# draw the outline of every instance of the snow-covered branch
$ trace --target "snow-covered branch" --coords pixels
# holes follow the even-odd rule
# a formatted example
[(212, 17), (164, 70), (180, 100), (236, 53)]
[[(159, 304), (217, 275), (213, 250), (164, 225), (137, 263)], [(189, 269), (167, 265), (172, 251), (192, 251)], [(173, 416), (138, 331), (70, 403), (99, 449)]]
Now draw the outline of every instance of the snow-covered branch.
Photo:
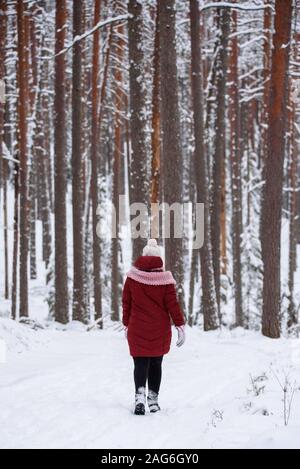
[(114, 17), (108, 19), (100, 22), (91, 29), (80, 36), (75, 37), (71, 44), (70, 44), (59, 52), (50, 58), (54, 58), (66, 53), (67, 52), (71, 49), (79, 42), (94, 34), (96, 31), (108, 25), (130, 19), (130, 14), (123, 14), (125, 15), (121, 15)]
[(231, 8), (236, 10), (251, 11), (256, 11), (263, 10), (267, 8), (269, 8), (274, 9), (272, 5), (270, 4), (253, 5), (249, 4), (240, 4), (229, 2), (211, 2), (201, 7), (201, 11), (202, 11), (213, 8)]
[(9, 151), (5, 142), (2, 142), (2, 148), (3, 152), (2, 157), (4, 160), (12, 162), (18, 164), (20, 164), (19, 160), (16, 159), (12, 157), (10, 151)]
[(16, 159), (7, 155), (3, 155), (2, 158), (5, 160), (10, 161), (17, 164), (20, 164), (19, 160)]

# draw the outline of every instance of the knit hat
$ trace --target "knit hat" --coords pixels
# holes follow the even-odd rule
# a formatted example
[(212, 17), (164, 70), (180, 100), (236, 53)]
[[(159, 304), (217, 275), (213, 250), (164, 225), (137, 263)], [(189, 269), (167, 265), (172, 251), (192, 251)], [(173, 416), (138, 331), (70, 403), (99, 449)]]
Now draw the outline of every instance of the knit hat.
[(157, 244), (157, 243), (156, 239), (149, 239), (147, 245), (144, 247), (143, 252), (143, 256), (156, 256), (161, 257), (161, 253), (160, 248)]

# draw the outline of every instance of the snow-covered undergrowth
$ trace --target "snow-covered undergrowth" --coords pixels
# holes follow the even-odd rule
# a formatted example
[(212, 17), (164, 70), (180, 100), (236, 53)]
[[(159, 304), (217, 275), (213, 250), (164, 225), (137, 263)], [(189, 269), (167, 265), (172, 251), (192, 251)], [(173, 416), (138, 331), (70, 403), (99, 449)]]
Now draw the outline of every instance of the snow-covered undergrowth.
[(34, 330), (30, 327), (26, 325), (20, 324), (7, 318), (0, 318), (0, 339), (4, 340), (8, 353), (21, 353), (25, 351), (31, 351), (44, 344), (47, 339), (41, 333), (39, 334)]
[[(9, 343), (8, 362), (0, 367), (0, 448), (300, 448), (300, 339), (271, 341), (258, 334), (241, 330), (204, 333), (196, 329), (187, 329), (187, 342), (180, 350), (175, 347), (175, 333), (170, 353), (164, 358), (162, 383), (160, 395), (161, 412), (155, 415), (147, 413), (144, 417), (132, 415), (134, 395), (131, 357), (123, 334), (113, 329), (87, 332), (75, 326), (60, 331), (52, 327), (35, 331), (5, 319), (0, 320), (0, 332)], [(283, 391), (278, 383), (284, 382), (286, 376), (294, 392), (288, 427), (284, 423)], [(36, 341), (43, 343), (38, 350), (34, 350)], [(17, 353), (22, 347), (23, 353)]]

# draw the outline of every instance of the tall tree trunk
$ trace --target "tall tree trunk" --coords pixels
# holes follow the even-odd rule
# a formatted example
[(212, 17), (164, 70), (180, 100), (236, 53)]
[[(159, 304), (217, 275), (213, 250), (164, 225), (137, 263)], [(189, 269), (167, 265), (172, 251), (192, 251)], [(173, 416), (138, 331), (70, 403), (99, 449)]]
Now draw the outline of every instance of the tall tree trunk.
[(112, 198), (116, 216), (115, 237), (112, 238), (112, 253), (111, 257), (112, 261), (111, 284), (111, 308), (112, 310), (111, 319), (118, 322), (119, 318), (120, 281), (120, 251), (119, 228), (119, 206), (120, 184), (120, 161), (122, 154), (122, 111), (124, 103), (124, 97), (122, 88), (123, 74), (120, 65), (122, 63), (124, 54), (123, 26), (119, 26), (117, 30), (118, 36), (116, 44), (116, 56), (117, 62), (115, 66), (114, 76), (114, 80), (116, 84), (115, 97), (115, 111), (114, 148), (113, 173), (113, 193)]
[[(84, 300), (84, 250), (83, 209), (83, 170), (81, 150), (82, 107), (81, 101), (82, 97), (81, 87), (82, 83), (82, 42), (78, 41), (73, 48), (73, 77), (72, 100), (72, 190), (73, 198), (72, 202), (73, 218), (73, 320), (87, 322)], [(82, 34), (83, 4), (83, 0), (77, 0), (73, 4), (73, 39)]]
[[(233, 260), (233, 278), (235, 297), (235, 322), (237, 327), (243, 327), (244, 323), (244, 319), (242, 299), (242, 277), (241, 254), (242, 218), (241, 167), (240, 129), (241, 124), (240, 119), (239, 86), (238, 73), (238, 43), (236, 34), (231, 41), (230, 64), (230, 112), (231, 156), (230, 160), (231, 164), (231, 170), (232, 210), (232, 238)], [(232, 30), (233, 35), (237, 32), (237, 11), (232, 11), (232, 21), (233, 25)]]
[(194, 311), (194, 305), (195, 287), (198, 265), (198, 258), (199, 252), (195, 249), (192, 250), (191, 263), (190, 269), (189, 290), (188, 315), (188, 324), (191, 328), (193, 326), (195, 322)]
[(223, 8), (220, 14), (220, 46), (216, 66), (216, 95), (217, 111), (215, 129), (215, 144), (213, 166), (213, 183), (212, 206), (211, 221), (212, 239), (213, 261), (217, 300), (219, 311), (220, 309), (220, 277), (221, 271), (220, 266), (221, 226), (220, 222), (221, 216), (222, 174), (224, 170), (226, 146), (225, 124), (226, 102), (226, 86), (227, 64), (227, 54), (228, 38), (230, 27), (230, 10), (227, 8)]
[[(297, 235), (296, 231), (297, 209), (297, 196), (299, 180), (299, 172), (297, 171), (299, 162), (298, 152), (299, 150), (299, 144), (296, 133), (297, 105), (298, 97), (293, 95), (293, 79), (291, 76), (289, 83), (289, 133), (288, 133), (290, 140), (290, 156), (288, 177), (289, 199), (289, 270), (288, 277), (289, 295), (288, 318), (288, 328), (291, 328), (297, 324), (298, 320), (298, 316), (295, 301), (295, 274), (297, 270)], [(292, 45), (292, 55), (294, 63), (298, 63), (299, 53), (299, 45), (297, 34), (296, 18), (295, 17)]]
[(20, 175), (20, 258), (19, 262), (20, 274), (20, 298), (19, 311), (20, 317), (28, 317), (28, 266), (29, 222), (28, 178), (28, 164), (27, 141), (27, 123), (28, 101), (28, 90), (27, 86), (28, 80), (28, 64), (27, 59), (28, 55), (27, 50), (28, 45), (26, 42), (26, 3), (18, 1), (17, 4), (18, 43), (18, 86), (19, 90), (18, 107), (19, 143)]
[(295, 103), (291, 103), (291, 120), (290, 124), (291, 144), (291, 153), (290, 158), (291, 158), (289, 170), (289, 214), (290, 221), (289, 234), (289, 268), (288, 283), (289, 287), (288, 328), (290, 328), (296, 325), (298, 321), (296, 307), (294, 298), (295, 282), (295, 273), (297, 269), (297, 243), (296, 238), (297, 196), (297, 175), (298, 155), (297, 140), (295, 134), (295, 129), (296, 107)]
[(13, 253), (12, 278), (12, 290), (11, 294), (12, 302), (12, 308), (11, 313), (12, 319), (17, 320), (17, 303), (18, 281), (18, 263), (19, 241), (19, 190), (20, 192), (19, 183), (19, 164), (15, 162), (14, 169), (14, 225), (13, 232), (14, 230)]
[(33, 152), (30, 170), (29, 180), (30, 202), (30, 278), (33, 280), (37, 278), (37, 269), (36, 246), (36, 163), (35, 152)]
[[(98, 86), (99, 58), (100, 46), (99, 42), (100, 38), (100, 32), (99, 30), (94, 34), (93, 43), (93, 57), (92, 80), (92, 125), (91, 148), (91, 161), (92, 165), (91, 184), (92, 210), (93, 240), (93, 273), (94, 295), (94, 312), (95, 320), (100, 320), (102, 317), (101, 292), (101, 273), (100, 264), (101, 260), (100, 241), (97, 232), (97, 222), (98, 224), (97, 212), (99, 200), (98, 189), (99, 166), (98, 161), (99, 156), (98, 153), (99, 146), (98, 133), (99, 129), (98, 124), (98, 115), (99, 95)], [(94, 17), (94, 24), (96, 25), (100, 20), (100, 12), (101, 0), (95, 0)], [(102, 322), (100, 322), (101, 329), (103, 326)]]
[[(67, 171), (65, 133), (65, 56), (62, 54), (55, 57), (55, 96), (54, 105), (55, 109), (54, 136), (55, 168), (55, 317), (56, 321), (65, 324), (69, 321), (68, 278), (67, 249), (67, 236), (66, 215)], [(57, 55), (64, 48), (65, 42), (67, 13), (66, 4), (66, 0), (56, 0), (56, 40), (55, 51)]]
[[(129, 52), (129, 61), (130, 65), (129, 72), (130, 100), (130, 110), (131, 142), (132, 150), (130, 168), (130, 203), (142, 203), (148, 205), (149, 199), (148, 195), (147, 168), (147, 155), (145, 137), (145, 96), (143, 79), (144, 73), (144, 57), (142, 44), (143, 42), (143, 14), (142, 3), (137, 0), (129, 0), (128, 7), (128, 11), (130, 15), (128, 26)], [(148, 226), (140, 226), (141, 234), (138, 238), (133, 237), (133, 259), (136, 259), (141, 253), (144, 246), (148, 230)]]
[(293, 5), (292, 0), (276, 0), (275, 7), (275, 33), (273, 39), (273, 48), (270, 93), (268, 148), (268, 154), (266, 162), (266, 180), (264, 190), (262, 227), (262, 253), (264, 268), (263, 303), (262, 331), (265, 336), (272, 338), (280, 338), (280, 312), (281, 290), (280, 280), (281, 234), (282, 204), (283, 177), (285, 144), (285, 121), (288, 96), (287, 90), (291, 31), (291, 24)]
[[(43, 130), (45, 127), (45, 121), (47, 121), (47, 117), (49, 106), (49, 95), (43, 90), (47, 89), (48, 65), (47, 60), (44, 60), (42, 66), (37, 104), (36, 115), (35, 152), (37, 171), (39, 181), (37, 181), (38, 187), (38, 204), (40, 213), (40, 217), (42, 221), (43, 239), (43, 260), (45, 263), (47, 271), (49, 266), (52, 249), (51, 216), (51, 192), (49, 186), (49, 181), (48, 177), (49, 167), (48, 160), (50, 159), (50, 155), (47, 150), (47, 140)], [(43, 58), (45, 57), (46, 51), (44, 44), (41, 53)], [(50, 279), (50, 273), (47, 272), (46, 282), (48, 283)]]
[[(272, 23), (272, 8), (265, 8), (264, 13), (264, 34), (265, 38), (264, 43), (264, 74), (263, 72), (264, 84), (263, 98), (262, 117), (261, 150), (260, 153), (262, 165), (264, 169), (264, 164), (267, 157), (268, 145), (268, 112), (269, 108), (270, 88), (271, 57), (271, 45), (272, 37), (271, 33)], [(265, 0), (265, 5), (269, 4), (269, 0)]]
[[(227, 183), (226, 178), (227, 174), (226, 167), (225, 163), (222, 168), (221, 181), (221, 187), (220, 218), (220, 232), (221, 238), (220, 259), (221, 265), (220, 274), (226, 276), (227, 274), (228, 261), (227, 256), (227, 215), (226, 192), (226, 187)], [(225, 155), (224, 158), (225, 161)]]
[[(4, 125), (4, 118), (6, 98), (5, 69), (5, 60), (6, 54), (5, 52), (6, 40), (7, 18), (6, 3), (4, 0), (0, 0), (0, 192), (2, 188), (4, 183), (4, 170), (3, 147)], [(1, 191), (0, 193), (0, 203), (1, 201)]]
[[(270, 82), (272, 51), (271, 52), (272, 40), (272, 18), (273, 14), (271, 8), (265, 8), (264, 15), (264, 34), (265, 38), (264, 43), (264, 51), (263, 64), (264, 70), (263, 74), (264, 82), (262, 112), (260, 152), (260, 164), (262, 167), (262, 178), (264, 182), (266, 178), (266, 162), (268, 151), (268, 124), (269, 118), (268, 114), (269, 112), (270, 90)], [(260, 223), (260, 237), (262, 237), (262, 212), (261, 210)], [(262, 197), (261, 204), (263, 204), (264, 191), (262, 191)], [(265, 4), (269, 3), (269, 0), (265, 0)]]
[[(160, 53), (161, 75), (161, 103), (163, 164), (164, 178), (164, 202), (169, 205), (170, 209), (174, 203), (182, 203), (182, 196), (183, 192), (182, 181), (182, 172), (183, 168), (182, 159), (182, 152), (180, 134), (179, 112), (178, 97), (178, 83), (176, 57), (176, 40), (175, 23), (176, 19), (175, 4), (175, 0), (158, 0), (159, 15), (160, 21)], [(165, 252), (166, 268), (172, 271), (177, 283), (177, 290), (181, 306), (184, 310), (183, 267), (183, 242), (182, 238), (175, 238), (175, 217), (171, 216), (170, 223), (170, 238), (165, 239)]]
[[(153, 70), (154, 68), (153, 79), (152, 104), (152, 157), (151, 166), (152, 170), (151, 187), (151, 203), (157, 203), (161, 202), (161, 183), (160, 172), (161, 161), (160, 122), (160, 49), (160, 31), (159, 10), (157, 7), (156, 20), (154, 52)], [(154, 237), (158, 237), (160, 233), (154, 233)]]
[(199, 8), (197, 0), (190, 0), (191, 36), (191, 46), (192, 54), (191, 58), (192, 72), (192, 88), (195, 141), (195, 164), (197, 195), (197, 203), (204, 203), (204, 228), (205, 232), (204, 239), (204, 244), (200, 251), (202, 287), (202, 302), (204, 317), (204, 329), (207, 331), (216, 329), (218, 327), (216, 294), (215, 289), (213, 268), (211, 242), (211, 231), (209, 207), (208, 177), (207, 170), (207, 163), (205, 151), (204, 134), (203, 90), (201, 51), (200, 22)]
[(29, 133), (32, 132), (34, 136), (31, 138), (30, 153), (29, 184), (30, 212), (29, 211), (30, 220), (30, 235), (29, 239), (30, 243), (30, 279), (37, 279), (37, 273), (36, 231), (37, 207), (37, 168), (36, 153), (34, 143), (36, 131), (37, 131), (36, 118), (37, 101), (39, 96), (38, 91), (39, 64), (38, 59), (40, 52), (40, 45), (39, 40), (42, 35), (39, 35), (38, 26), (40, 20), (40, 11), (37, 4), (32, 4), (29, 13), (28, 35), (29, 39), (28, 44), (28, 53), (30, 57), (29, 63), (31, 72), (29, 79), (29, 105), (30, 121)]
[[(3, 248), (4, 254), (4, 295), (5, 299), (9, 299), (8, 260), (8, 229), (7, 222), (8, 224), (7, 207), (7, 189), (8, 167), (7, 161), (3, 160), (4, 123), (5, 105), (6, 100), (4, 95), (4, 99), (0, 103), (0, 191), (3, 187), (3, 236), (4, 244)], [(2, 82), (2, 86), (5, 87), (5, 77), (6, 71), (5, 62), (6, 54), (5, 50), (7, 25), (7, 16), (6, 1), (2, 0), (0, 2), (0, 79)], [(3, 90), (5, 94), (5, 89), (3, 89)]]
[[(17, 318), (17, 308), (18, 286), (18, 264), (19, 242), (19, 195), (20, 187), (19, 179), (20, 168), (19, 164), (20, 156), (18, 147), (13, 144), (15, 136), (12, 126), (13, 119), (16, 118), (17, 110), (15, 105), (9, 106), (7, 101), (6, 114), (6, 121), (10, 123), (9, 128), (5, 134), (5, 140), (11, 155), (12, 153), (17, 161), (14, 164), (13, 178), (14, 186), (14, 211), (13, 234), (13, 246), (12, 269), (11, 299), (11, 316), (15, 321)], [(11, 45), (8, 50), (8, 54), (12, 54), (13, 45)], [(14, 27), (17, 27), (17, 20), (14, 21)], [(15, 5), (13, 10), (15, 14)]]
[(7, 206), (8, 202), (7, 191), (7, 184), (8, 172), (7, 168), (8, 166), (6, 161), (4, 161), (3, 168), (3, 221), (4, 225), (3, 229), (4, 239), (4, 296), (7, 301), (9, 298), (9, 267), (8, 246), (8, 210)]

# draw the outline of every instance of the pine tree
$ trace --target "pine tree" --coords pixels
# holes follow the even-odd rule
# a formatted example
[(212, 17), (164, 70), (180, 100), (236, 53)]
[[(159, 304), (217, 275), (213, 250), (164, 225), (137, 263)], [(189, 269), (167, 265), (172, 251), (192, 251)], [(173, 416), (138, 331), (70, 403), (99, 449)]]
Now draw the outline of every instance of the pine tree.
[[(124, 106), (123, 79), (123, 72), (120, 64), (122, 64), (124, 59), (124, 53), (125, 45), (123, 37), (124, 29), (122, 25), (116, 27), (116, 34), (117, 38), (115, 46), (115, 63), (114, 67), (115, 97), (114, 147), (113, 170), (112, 178), (113, 178), (112, 200), (116, 215), (116, 236), (112, 238), (111, 255), (111, 307), (112, 313), (111, 317), (113, 321), (119, 321), (120, 290), (121, 281), (120, 262), (120, 251), (119, 212), (120, 179), (122, 151), (122, 128), (123, 126), (122, 113)], [(120, 9), (121, 4), (117, 5)]]
[(6, 1), (2, 0), (0, 2), (0, 72), (1, 88), (0, 111), (0, 190), (3, 189), (3, 231), (4, 247), (3, 245), (4, 253), (4, 294), (5, 300), (9, 298), (8, 262), (8, 224), (7, 201), (7, 190), (8, 168), (7, 161), (3, 158), (4, 148), (4, 119), (6, 99), (5, 92), (6, 83), (5, 82), (6, 69), (5, 65), (6, 53), (5, 49), (6, 43), (7, 21), (7, 10)]
[[(102, 311), (101, 298), (102, 294), (101, 289), (101, 273), (100, 264), (101, 258), (100, 245), (100, 241), (97, 234), (97, 228), (98, 220), (97, 213), (99, 201), (98, 188), (99, 166), (98, 162), (99, 158), (99, 146), (98, 133), (99, 129), (98, 114), (99, 97), (98, 76), (99, 71), (100, 33), (99, 30), (94, 34), (93, 41), (93, 57), (92, 80), (92, 124), (91, 147), (91, 161), (92, 165), (91, 184), (92, 212), (93, 238), (93, 273), (94, 295), (94, 315), (96, 320), (100, 320), (102, 316)], [(95, 0), (94, 17), (94, 26), (100, 21), (100, 14), (101, 0)], [(102, 321), (99, 326), (103, 327)]]
[[(153, 80), (152, 103), (152, 139), (151, 143), (152, 151), (151, 170), (152, 168), (151, 181), (151, 203), (155, 204), (161, 202), (161, 155), (160, 114), (160, 33), (159, 10), (157, 7), (156, 15), (154, 48), (153, 69)], [(158, 237), (159, 233), (154, 233), (154, 237)]]
[(28, 95), (28, 80), (29, 76), (28, 71), (28, 36), (26, 30), (26, 24), (28, 21), (28, 16), (26, 19), (27, 9), (27, 4), (17, 1), (18, 44), (18, 78), (19, 100), (18, 112), (19, 136), (20, 184), (20, 254), (19, 265), (20, 287), (19, 310), (20, 317), (28, 317), (29, 313), (28, 308), (28, 270), (29, 222), (29, 205), (28, 182), (28, 159), (27, 136)]
[[(84, 301), (84, 244), (83, 221), (83, 169), (81, 149), (82, 115), (82, 93), (81, 89), (82, 79), (82, 42), (78, 41), (73, 47), (72, 88), (72, 199), (73, 221), (73, 320), (87, 322), (86, 311)], [(81, 36), (82, 32), (83, 10), (83, 0), (77, 0), (73, 5), (73, 38)]]
[(216, 102), (215, 133), (215, 144), (213, 160), (213, 181), (211, 222), (212, 234), (212, 243), (214, 270), (216, 290), (218, 305), (220, 309), (220, 281), (221, 269), (220, 262), (221, 254), (220, 250), (221, 230), (220, 219), (221, 221), (221, 205), (222, 183), (222, 175), (224, 171), (226, 148), (226, 134), (225, 130), (226, 104), (226, 82), (228, 59), (227, 49), (228, 43), (228, 38), (230, 26), (230, 10), (224, 7), (219, 14), (220, 42), (218, 49), (215, 67), (216, 81)]
[[(128, 9), (130, 16), (128, 24), (129, 68), (130, 108), (131, 145), (132, 149), (130, 161), (130, 203), (145, 203), (148, 207), (149, 197), (148, 191), (147, 162), (147, 155), (145, 137), (145, 93), (143, 80), (144, 72), (143, 35), (143, 10), (142, 3), (137, 0), (129, 0)], [(133, 239), (133, 259), (136, 259), (141, 254), (145, 241), (141, 236)], [(148, 227), (140, 226), (141, 231), (147, 238)]]
[(66, 31), (65, 27), (67, 18), (66, 0), (56, 0), (56, 37), (55, 50), (56, 54), (55, 63), (55, 94), (54, 107), (55, 111), (54, 130), (55, 175), (55, 320), (64, 324), (68, 322), (69, 318), (68, 272), (67, 253), (67, 236), (66, 213), (67, 175), (65, 121), (65, 99), (66, 87), (65, 82), (66, 78), (65, 69), (65, 55), (60, 53), (64, 48)]
[(234, 36), (231, 41), (230, 64), (230, 90), (230, 134), (231, 156), (230, 160), (231, 164), (231, 183), (232, 205), (232, 227), (233, 271), (233, 278), (235, 298), (235, 321), (237, 327), (243, 327), (244, 322), (244, 318), (242, 296), (242, 277), (241, 254), (242, 220), (241, 160), (240, 113), (238, 71), (238, 43), (236, 35), (237, 29), (237, 13), (233, 10), (232, 17), (232, 21), (233, 25), (232, 32)]
[(273, 48), (270, 91), (269, 126), (268, 139), (268, 150), (265, 173), (266, 179), (264, 190), (262, 225), (262, 252), (264, 267), (263, 306), (262, 331), (265, 336), (272, 338), (280, 338), (280, 322), (281, 284), (280, 274), (281, 234), (282, 204), (283, 177), (285, 144), (285, 125), (288, 93), (287, 93), (291, 28), (293, 4), (292, 0), (276, 0), (275, 7), (275, 33), (273, 39)]
[(204, 225), (205, 232), (204, 241), (204, 245), (200, 251), (202, 290), (202, 301), (204, 317), (204, 329), (207, 331), (216, 329), (218, 327), (217, 312), (217, 305), (213, 269), (211, 243), (211, 231), (209, 205), (207, 163), (205, 151), (204, 138), (203, 91), (201, 49), (200, 24), (199, 9), (197, 0), (190, 0), (191, 36), (192, 58), (192, 82), (193, 104), (194, 121), (195, 143), (195, 163), (197, 195), (197, 203), (204, 203)]
[[(159, 0), (158, 3), (160, 23), (160, 40), (161, 88), (161, 105), (163, 162), (164, 180), (164, 191), (163, 193), (164, 201), (171, 208), (173, 203), (182, 202), (182, 172), (183, 168), (182, 161), (182, 152), (180, 136), (178, 95), (178, 86), (176, 56), (176, 40), (175, 23), (176, 19), (175, 0)], [(170, 222), (170, 238), (165, 240), (165, 250), (166, 268), (172, 271), (177, 282), (177, 286), (179, 298), (182, 308), (184, 308), (183, 269), (183, 249), (182, 238), (175, 238), (175, 223), (174, 218)]]

